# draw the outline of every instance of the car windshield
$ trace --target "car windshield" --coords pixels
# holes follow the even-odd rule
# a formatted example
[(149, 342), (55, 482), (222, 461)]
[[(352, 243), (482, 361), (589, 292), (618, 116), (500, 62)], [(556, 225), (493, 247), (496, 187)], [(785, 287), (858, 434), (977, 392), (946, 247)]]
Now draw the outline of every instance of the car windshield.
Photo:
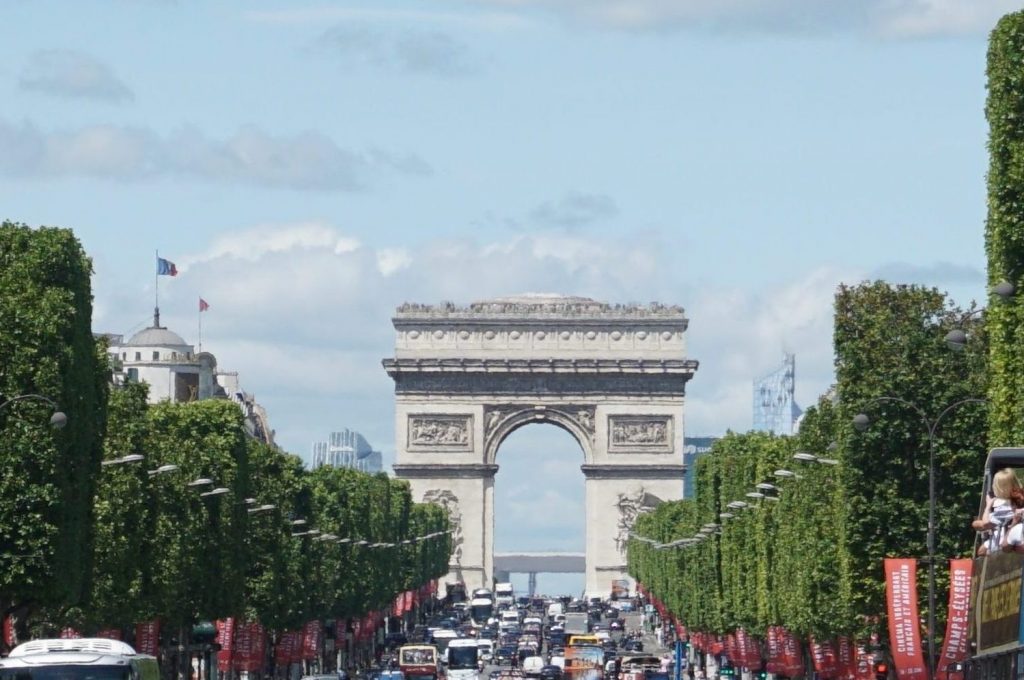
[(12, 668), (0, 669), (0, 680), (129, 680), (130, 674), (128, 665), (109, 666), (99, 665), (83, 665), (56, 664), (52, 665), (41, 665), (30, 668)]

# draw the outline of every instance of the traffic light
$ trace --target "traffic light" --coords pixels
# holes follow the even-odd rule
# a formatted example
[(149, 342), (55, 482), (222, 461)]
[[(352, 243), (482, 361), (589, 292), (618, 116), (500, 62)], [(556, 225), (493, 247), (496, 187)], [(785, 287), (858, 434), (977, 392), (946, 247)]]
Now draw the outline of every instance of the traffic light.
[(735, 670), (730, 667), (724, 667), (719, 669), (719, 677), (724, 678), (728, 677), (730, 678), (735, 676)]
[(884, 661), (876, 661), (874, 665), (874, 669), (876, 680), (887, 680), (888, 676), (888, 664)]
[(757, 672), (756, 676), (755, 676), (757, 680), (767, 680), (768, 676), (768, 672), (766, 670), (762, 670)]

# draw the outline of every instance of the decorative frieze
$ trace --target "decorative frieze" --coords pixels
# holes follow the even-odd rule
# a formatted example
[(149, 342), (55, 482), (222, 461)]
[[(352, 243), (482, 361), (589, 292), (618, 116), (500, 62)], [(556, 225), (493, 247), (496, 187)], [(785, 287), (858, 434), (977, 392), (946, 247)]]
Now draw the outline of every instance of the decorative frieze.
[(609, 416), (608, 425), (609, 452), (646, 452), (669, 453), (673, 451), (672, 417), (667, 415), (640, 416), (624, 415), (620, 416)]
[(408, 419), (408, 450), (472, 450), (472, 415), (461, 415), (409, 414)]

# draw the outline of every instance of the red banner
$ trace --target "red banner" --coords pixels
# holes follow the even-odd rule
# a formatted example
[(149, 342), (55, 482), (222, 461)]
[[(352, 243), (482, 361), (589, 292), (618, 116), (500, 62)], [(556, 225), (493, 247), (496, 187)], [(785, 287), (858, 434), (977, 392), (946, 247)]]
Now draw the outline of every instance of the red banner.
[(739, 665), (739, 652), (735, 633), (730, 633), (725, 636), (725, 653), (730, 662), (735, 665)]
[(804, 671), (804, 663), (799, 643), (794, 635), (785, 628), (781, 628), (779, 634), (781, 638), (781, 642), (784, 668), (784, 674), (794, 677), (803, 675)]
[(234, 637), (233, 656), (232, 664), (234, 669), (238, 671), (253, 672), (262, 669), (265, 655), (265, 630), (259, 623), (247, 623), (237, 626)]
[(963, 672), (947, 672), (946, 669), (951, 665), (965, 660), (969, 652), (969, 644), (968, 615), (973, 563), (971, 559), (950, 560), (950, 580), (947, 625), (942, 651), (939, 659), (938, 674), (945, 672), (949, 680), (963, 680)]
[(283, 632), (275, 649), (275, 663), (279, 666), (285, 666), (293, 662), (301, 660), (302, 632)]
[(886, 581), (886, 593), (889, 627), (890, 645), (894, 666), (899, 680), (927, 680), (928, 673), (924, 663), (921, 645), (916, 582), (916, 559), (906, 559), (886, 558), (884, 562)]
[(228, 672), (231, 668), (232, 655), (235, 632), (235, 621), (232, 617), (222, 620), (217, 620), (215, 623), (217, 634), (216, 641), (220, 646), (220, 651), (217, 652), (217, 657), (218, 669), (223, 673)]
[(839, 637), (836, 642), (836, 646), (838, 666), (838, 677), (842, 680), (856, 680), (856, 676), (857, 668), (854, 650), (851, 640), (847, 637)]
[(160, 623), (158, 619), (150, 621), (136, 624), (135, 637), (135, 648), (137, 652), (153, 656), (157, 656), (159, 652), (159, 643)]
[(839, 677), (838, 661), (835, 649), (831, 641), (818, 642), (812, 637), (810, 640), (810, 647), (811, 655), (815, 670), (821, 680), (833, 680)]
[(106, 639), (120, 641), (122, 640), (122, 633), (120, 629), (111, 628), (98, 631), (95, 635), (96, 638)]
[(767, 655), (765, 667), (766, 672), (773, 674), (783, 674), (786, 670), (783, 662), (782, 651), (782, 640), (780, 626), (769, 626), (766, 632), (766, 641)]
[(750, 670), (759, 670), (761, 666), (761, 662), (760, 651), (756, 641), (745, 629), (741, 628), (736, 631), (736, 643), (738, 655), (738, 661), (741, 666)]
[(15, 640), (14, 623), (12, 617), (9, 615), (3, 619), (3, 642), (8, 649), (15, 647)]
[(304, 625), (302, 636), (302, 659), (309, 660), (317, 659), (320, 653), (322, 638), (322, 631), (320, 621), (309, 621)]

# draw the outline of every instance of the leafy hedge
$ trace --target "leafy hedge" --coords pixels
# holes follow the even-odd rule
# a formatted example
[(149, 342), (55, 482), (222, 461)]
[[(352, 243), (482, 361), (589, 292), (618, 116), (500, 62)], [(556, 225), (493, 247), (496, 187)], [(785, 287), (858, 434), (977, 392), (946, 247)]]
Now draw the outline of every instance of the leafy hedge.
[[(663, 601), (671, 612), (693, 629), (720, 634), (742, 627), (762, 636), (769, 625), (783, 625), (796, 634), (821, 638), (874, 631), (884, 610), (882, 558), (889, 556), (926, 556), (929, 430), (914, 409), (877, 398), (895, 397), (917, 405), (932, 422), (947, 406), (986, 392), (984, 333), (976, 321), (972, 333), (979, 346), (965, 353), (954, 353), (943, 343), (946, 332), (969, 321), (936, 290), (876, 282), (838, 289), (836, 297), (836, 387), (805, 413), (797, 436), (778, 437), (763, 433), (727, 434), (697, 464), (695, 498), (664, 504), (638, 520), (633, 532), (662, 546), (633, 538), (628, 549), (629, 572)], [(970, 554), (973, 536), (969, 525), (977, 506), (977, 481), (986, 450), (984, 407), (967, 402), (951, 410), (936, 429), (937, 553), (940, 566), (949, 558)], [(707, 523), (722, 524), (721, 535), (689, 547), (669, 548), (663, 544), (694, 535)], [(778, 501), (757, 500), (746, 496), (764, 481), (778, 487)], [(792, 458), (798, 451), (837, 461), (835, 465), (801, 462)], [(868, 413), (872, 425), (862, 434), (851, 427), (854, 414)], [(749, 509), (729, 509), (731, 500), (750, 503)], [(776, 477), (775, 470), (795, 471), (797, 478)], [(721, 519), (721, 512), (734, 513), (733, 519)]]
[[(988, 211), (985, 235), (989, 281), (992, 286), (1004, 280), (1015, 284), (1017, 291), (1024, 291), (1024, 184), (1020, 169), (1024, 161), (1024, 82), (1020, 79), (1024, 55), (1024, 11), (1003, 16), (991, 34), (987, 62), (988, 92), (986, 115), (989, 125)], [(1019, 446), (1024, 440), (1024, 344), (1020, 340), (1024, 327), (1024, 295), (1018, 293), (1012, 301), (1002, 302), (994, 297), (989, 307), (988, 330), (991, 336), (990, 366), (992, 381), (988, 396), (990, 401), (990, 435), (993, 446)]]

